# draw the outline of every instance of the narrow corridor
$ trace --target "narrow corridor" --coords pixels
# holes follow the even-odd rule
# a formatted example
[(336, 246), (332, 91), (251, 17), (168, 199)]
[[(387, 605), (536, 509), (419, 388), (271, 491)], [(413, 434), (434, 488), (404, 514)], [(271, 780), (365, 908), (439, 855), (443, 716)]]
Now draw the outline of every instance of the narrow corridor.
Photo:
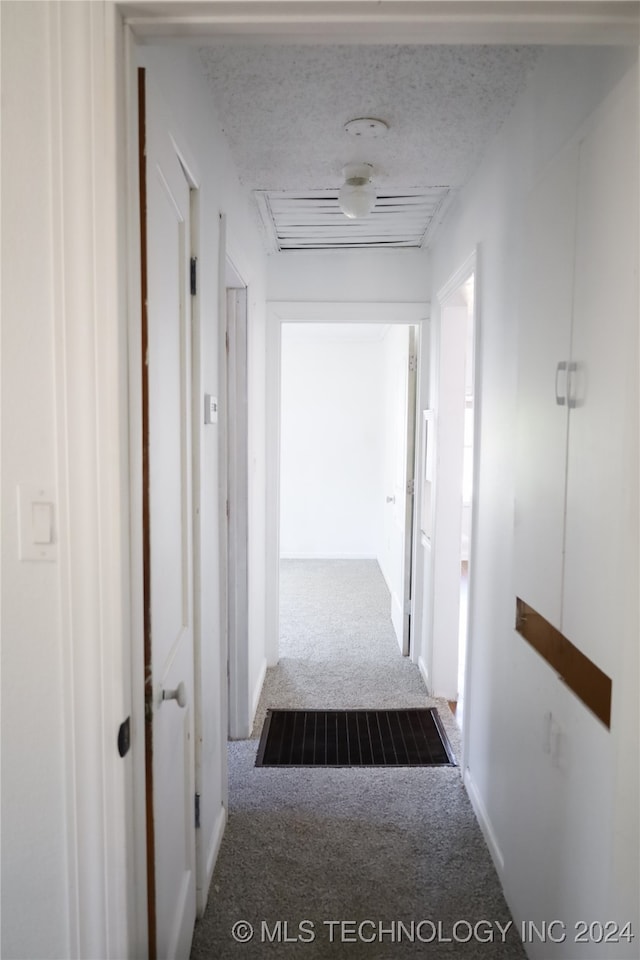
[(457, 757), (460, 749), (458, 728), (444, 701), (430, 700), (417, 667), (400, 655), (390, 620), (388, 592), (376, 561), (285, 561), (281, 569), (281, 658), (278, 667), (268, 672), (251, 740), (229, 743), (230, 817), (218, 860), (205, 917), (196, 926), (191, 960), (284, 956), (313, 959), (337, 956), (374, 960), (410, 956), (488, 960), (517, 960), (524, 955), (487, 849), (456, 767), (373, 769), (272, 769), (254, 767), (257, 744), (267, 707), (351, 708), (437, 706)]

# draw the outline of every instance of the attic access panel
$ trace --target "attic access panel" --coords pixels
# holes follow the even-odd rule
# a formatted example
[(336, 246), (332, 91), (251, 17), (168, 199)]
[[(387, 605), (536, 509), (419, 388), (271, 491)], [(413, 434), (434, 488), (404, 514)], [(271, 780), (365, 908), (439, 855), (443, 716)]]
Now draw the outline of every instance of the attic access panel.
[(271, 249), (275, 251), (390, 248), (419, 248), (423, 246), (430, 233), (442, 217), (449, 192), (449, 187), (430, 187), (404, 190), (394, 194), (379, 195), (372, 213), (366, 218), (354, 220), (347, 218), (338, 205), (338, 190), (310, 191), (254, 191)]

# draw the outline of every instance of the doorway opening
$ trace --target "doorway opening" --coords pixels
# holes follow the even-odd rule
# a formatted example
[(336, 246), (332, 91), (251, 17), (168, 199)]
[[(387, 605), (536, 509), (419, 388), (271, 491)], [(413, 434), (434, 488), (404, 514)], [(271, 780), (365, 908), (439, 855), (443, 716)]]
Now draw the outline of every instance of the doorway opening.
[(285, 655), (295, 655), (296, 641), (302, 650), (301, 629), (296, 616), (301, 595), (318, 604), (316, 617), (326, 625), (322, 628), (356, 647), (357, 624), (366, 616), (362, 595), (368, 592), (371, 606), (380, 604), (401, 655), (410, 654), (412, 627), (411, 595), (414, 538), (415, 438), (418, 352), (418, 331), (415, 325), (368, 323), (290, 323), (282, 323), (280, 367), (280, 551), (279, 643)]

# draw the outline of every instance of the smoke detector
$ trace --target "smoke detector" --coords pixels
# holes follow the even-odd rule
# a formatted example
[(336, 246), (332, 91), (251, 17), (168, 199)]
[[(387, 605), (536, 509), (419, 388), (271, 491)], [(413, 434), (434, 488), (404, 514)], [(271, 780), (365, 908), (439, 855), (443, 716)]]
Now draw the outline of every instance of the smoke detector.
[(381, 137), (387, 134), (389, 128), (387, 123), (379, 119), (367, 117), (353, 119), (347, 122), (344, 126), (344, 131), (351, 136), (366, 139), (372, 139)]

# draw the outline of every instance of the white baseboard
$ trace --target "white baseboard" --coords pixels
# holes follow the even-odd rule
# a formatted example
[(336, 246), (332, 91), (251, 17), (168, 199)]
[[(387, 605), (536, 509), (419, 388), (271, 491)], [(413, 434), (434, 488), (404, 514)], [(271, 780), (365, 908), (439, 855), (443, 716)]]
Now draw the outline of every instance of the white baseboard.
[(251, 711), (249, 737), (253, 726), (254, 722), (267, 670), (267, 662), (266, 657), (263, 657), (256, 684), (253, 693)]
[(206, 863), (205, 882), (202, 888), (198, 887), (196, 894), (196, 901), (197, 917), (201, 919), (205, 911), (211, 882), (220, 847), (226, 824), (226, 820), (227, 816), (225, 807), (221, 805), (212, 831), (210, 844), (207, 852)]
[(488, 846), (495, 866), (501, 880), (504, 868), (504, 858), (497, 841), (497, 839), (485, 806), (474, 780), (468, 767), (464, 771), (463, 781), (486, 842)]
[(376, 555), (357, 553), (323, 553), (319, 554), (303, 553), (299, 554), (287, 553), (282, 553), (280, 559), (283, 560), (372, 560), (377, 560)]
[(421, 654), (418, 658), (418, 664), (420, 672), (426, 687), (428, 693), (431, 695), (429, 678), (427, 666)]
[(399, 644), (402, 650), (402, 644), (404, 621), (404, 616), (402, 606), (396, 594), (392, 593), (391, 598), (391, 618), (395, 633)]
[(394, 594), (392, 588), (389, 578), (387, 574), (387, 570), (383, 566), (380, 557), (377, 557), (378, 565), (381, 572), (390, 595)]

